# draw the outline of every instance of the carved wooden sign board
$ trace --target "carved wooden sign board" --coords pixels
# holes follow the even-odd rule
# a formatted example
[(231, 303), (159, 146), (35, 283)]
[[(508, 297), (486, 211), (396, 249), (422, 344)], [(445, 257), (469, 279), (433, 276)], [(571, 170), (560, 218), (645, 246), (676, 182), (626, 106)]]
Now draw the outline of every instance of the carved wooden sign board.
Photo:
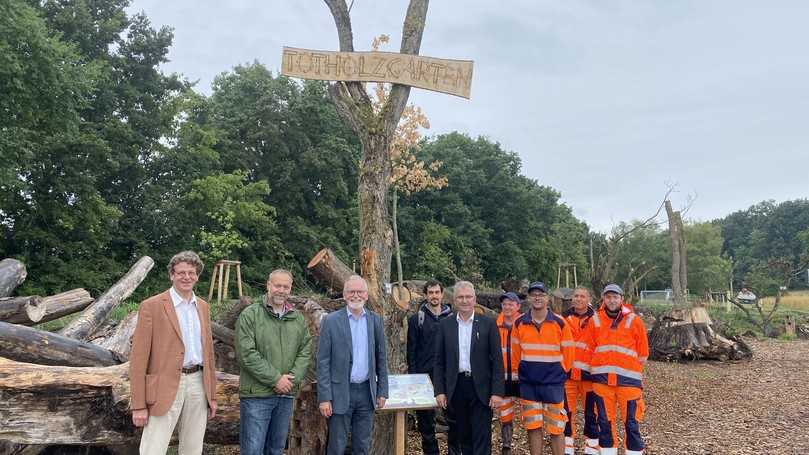
[(470, 99), (473, 68), (473, 61), (443, 59), (414, 55), (384, 52), (343, 52), (323, 51), (285, 47), (283, 49), (281, 75), (306, 79), (344, 81), (379, 82), (396, 83), (454, 95)]

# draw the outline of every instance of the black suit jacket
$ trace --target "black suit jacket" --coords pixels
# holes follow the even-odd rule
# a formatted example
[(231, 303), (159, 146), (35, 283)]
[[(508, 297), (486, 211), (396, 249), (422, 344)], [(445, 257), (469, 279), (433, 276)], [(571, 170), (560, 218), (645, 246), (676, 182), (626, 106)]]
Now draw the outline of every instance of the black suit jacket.
[[(472, 330), (472, 338), (470, 356), (471, 369), (477, 397), (483, 404), (487, 406), (492, 395), (504, 396), (504, 372), (499, 333), (495, 321), (479, 314), (475, 314)], [(440, 324), (436, 342), (435, 365), (433, 373), (435, 395), (444, 394), (451, 400), (457, 381), (459, 370), (459, 350), (457, 314), (453, 314), (442, 320)]]

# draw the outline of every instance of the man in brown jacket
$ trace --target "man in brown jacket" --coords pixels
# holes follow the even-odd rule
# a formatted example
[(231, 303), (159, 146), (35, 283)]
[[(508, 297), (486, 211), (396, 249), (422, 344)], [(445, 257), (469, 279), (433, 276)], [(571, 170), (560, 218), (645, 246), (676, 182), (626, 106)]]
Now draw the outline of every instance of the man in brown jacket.
[(179, 423), (179, 455), (198, 455), (202, 453), (206, 421), (216, 415), (215, 386), (215, 371), (209, 308), (208, 304), (194, 295), (193, 289), (204, 266), (198, 255), (190, 250), (175, 255), (169, 262), (168, 269), (172, 286), (169, 290), (141, 302), (130, 358), (131, 404), (133, 425), (144, 428), (140, 445), (140, 455), (165, 455), (175, 426)]

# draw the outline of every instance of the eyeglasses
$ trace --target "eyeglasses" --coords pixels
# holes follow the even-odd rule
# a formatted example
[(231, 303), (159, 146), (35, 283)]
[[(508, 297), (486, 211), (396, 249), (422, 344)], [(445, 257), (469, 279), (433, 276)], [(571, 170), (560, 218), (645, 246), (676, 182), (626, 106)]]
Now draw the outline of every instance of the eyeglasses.
[(192, 278), (197, 277), (197, 272), (195, 271), (190, 271), (186, 272), (173, 272), (173, 275), (183, 278)]
[(348, 295), (362, 295), (367, 294), (367, 290), (347, 290), (343, 292)]

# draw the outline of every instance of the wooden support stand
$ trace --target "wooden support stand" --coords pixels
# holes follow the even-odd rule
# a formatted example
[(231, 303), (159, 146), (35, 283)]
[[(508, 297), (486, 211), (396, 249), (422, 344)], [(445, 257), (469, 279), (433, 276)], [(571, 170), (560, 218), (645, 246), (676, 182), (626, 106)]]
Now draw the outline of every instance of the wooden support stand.
[(240, 267), (241, 261), (225, 260), (221, 260), (215, 263), (211, 279), (211, 283), (208, 297), (208, 301), (211, 302), (214, 294), (215, 289), (217, 289), (217, 278), (218, 284), (217, 303), (221, 303), (223, 299), (228, 299), (228, 289), (231, 266), (235, 266), (237, 286), (238, 290), (238, 296), (240, 299), (243, 295)]

